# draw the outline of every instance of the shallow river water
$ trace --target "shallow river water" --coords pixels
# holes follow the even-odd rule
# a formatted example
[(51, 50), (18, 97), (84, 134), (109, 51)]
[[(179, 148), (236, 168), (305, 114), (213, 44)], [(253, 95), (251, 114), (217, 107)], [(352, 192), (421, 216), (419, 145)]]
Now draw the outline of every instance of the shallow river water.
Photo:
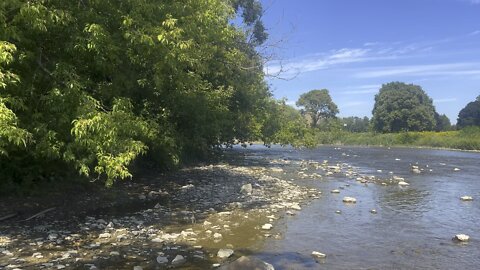
[[(255, 252), (256, 256), (274, 265), (276, 269), (478, 269), (480, 265), (480, 153), (424, 149), (341, 147), (323, 147), (313, 150), (295, 150), (290, 148), (253, 146), (246, 149), (233, 149), (245, 158), (240, 162), (253, 165), (267, 163), (272, 160), (288, 160), (292, 163), (279, 165), (284, 171), (282, 176), (293, 180), (298, 184), (318, 188), (323, 192), (322, 196), (303, 208), (297, 215), (280, 220), (275, 229), (283, 234), (282, 239), (269, 239)], [(298, 177), (298, 167), (292, 166), (302, 160), (311, 160), (321, 162), (328, 160), (330, 164), (343, 163), (353, 166), (359, 173), (387, 179), (394, 175), (404, 178), (411, 185), (403, 188), (396, 184), (382, 185), (378, 183), (363, 184), (342, 174), (337, 174), (317, 180)], [(466, 243), (453, 242), (451, 238), (460, 233), (470, 235), (470, 241)], [(328, 254), (325, 259), (317, 261), (310, 255), (313, 250)], [(357, 204), (346, 204), (341, 201), (345, 195), (357, 198)], [(421, 174), (411, 172), (411, 165), (416, 165), (423, 170)], [(461, 201), (460, 196), (470, 195), (475, 199), (470, 202)], [(329, 193), (334, 189), (341, 189), (339, 194)], [(377, 214), (371, 214), (371, 209), (376, 209)]]

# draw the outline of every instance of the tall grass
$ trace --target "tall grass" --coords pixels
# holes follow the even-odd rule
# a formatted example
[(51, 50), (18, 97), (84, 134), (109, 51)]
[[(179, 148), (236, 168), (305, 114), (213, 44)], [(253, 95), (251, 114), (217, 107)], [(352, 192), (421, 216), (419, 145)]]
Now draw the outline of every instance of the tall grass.
[(353, 133), (342, 131), (320, 132), (316, 133), (316, 137), (318, 144), (349, 145), (394, 146), (406, 146), (425, 147), (444, 148), (468, 150), (480, 150), (480, 127), (469, 127), (459, 131), (431, 132), (414, 132), (392, 133), (375, 133), (371, 132), (365, 133)]

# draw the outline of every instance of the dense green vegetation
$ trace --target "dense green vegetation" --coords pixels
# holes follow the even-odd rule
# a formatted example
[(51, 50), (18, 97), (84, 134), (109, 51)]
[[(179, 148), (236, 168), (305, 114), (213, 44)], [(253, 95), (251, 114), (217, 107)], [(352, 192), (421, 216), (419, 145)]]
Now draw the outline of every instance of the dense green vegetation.
[(378, 146), (403, 146), (424, 147), (443, 148), (469, 150), (480, 150), (480, 127), (471, 127), (460, 130), (454, 131), (435, 132), (433, 131), (417, 132), (382, 133), (367, 132), (359, 133), (355, 133), (343, 131), (329, 132), (316, 132), (316, 140), (322, 144), (343, 145), (355, 145)]
[[(141, 156), (159, 168), (175, 167), (188, 160), (206, 157), (211, 150), (223, 145), (254, 140), (285, 144), (294, 141), (306, 131), (306, 126), (297, 111), (292, 111), (273, 99), (264, 80), (263, 57), (255, 49), (266, 41), (267, 34), (261, 21), (262, 7), (257, 0), (189, 0), (183, 1), (157, 0), (149, 1), (129, 0), (125, 1), (3, 0), (0, 5), (0, 185), (3, 192), (19, 186), (29, 188), (42, 181), (61, 181), (74, 171), (91, 178), (100, 179), (110, 186), (115, 180), (131, 177), (130, 165)], [(288, 120), (288, 124), (277, 122), (271, 112)]]
[(323, 89), (321, 90), (312, 90), (308, 92), (301, 95), (299, 99), (296, 103), (297, 106), (303, 108), (301, 111), (304, 116), (306, 116), (312, 128), (316, 128), (320, 126), (321, 121), (327, 121), (334, 118), (339, 111), (337, 105), (333, 102), (327, 89)]
[(379, 92), (375, 97), (375, 103), (373, 111), (372, 126), (375, 131), (382, 132), (417, 131), (425, 131), (434, 130), (436, 124), (435, 119), (435, 110), (431, 97), (430, 99), (420, 86), (411, 84), (407, 84), (399, 82), (392, 82), (382, 86)]
[(475, 101), (468, 103), (460, 112), (458, 118), (457, 127), (461, 128), (469, 126), (480, 126), (480, 96), (478, 96)]

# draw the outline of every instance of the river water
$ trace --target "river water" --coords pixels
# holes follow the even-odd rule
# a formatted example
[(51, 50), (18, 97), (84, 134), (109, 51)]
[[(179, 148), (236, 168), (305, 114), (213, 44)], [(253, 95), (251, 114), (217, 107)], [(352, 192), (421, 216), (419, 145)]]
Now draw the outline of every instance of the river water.
[[(323, 147), (312, 150), (297, 150), (290, 148), (253, 146), (246, 149), (233, 149), (244, 157), (243, 164), (269, 164), (273, 160), (287, 160), (288, 164), (279, 165), (284, 171), (282, 175), (298, 184), (318, 188), (323, 192), (322, 196), (303, 208), (297, 215), (280, 220), (274, 229), (283, 233), (282, 239), (268, 239), (255, 252), (256, 256), (274, 265), (276, 269), (478, 269), (480, 265), (480, 153), (424, 149), (348, 147)], [(384, 185), (377, 183), (363, 184), (343, 174), (336, 174), (320, 179), (300, 179), (297, 165), (303, 160), (322, 161), (328, 160), (330, 164), (347, 164), (363, 175), (373, 175), (381, 179), (390, 179), (393, 175), (404, 178), (411, 186), (401, 187), (395, 183)], [(451, 238), (460, 233), (470, 235), (470, 241), (466, 243), (453, 242)], [(313, 250), (327, 254), (326, 259), (316, 260), (310, 255)], [(346, 204), (342, 202), (344, 196), (356, 197), (357, 204)], [(422, 171), (421, 175), (411, 172), (411, 165), (417, 165)], [(459, 200), (464, 195), (472, 196), (475, 201), (467, 202)], [(329, 193), (334, 189), (341, 189), (339, 194)], [(309, 168), (309, 173), (315, 172), (315, 168)], [(370, 213), (373, 208), (378, 214)]]

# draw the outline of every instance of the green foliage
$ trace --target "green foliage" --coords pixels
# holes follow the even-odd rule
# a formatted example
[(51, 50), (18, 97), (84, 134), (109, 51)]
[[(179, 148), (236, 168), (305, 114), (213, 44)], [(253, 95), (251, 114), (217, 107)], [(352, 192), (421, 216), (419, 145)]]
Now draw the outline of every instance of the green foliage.
[(332, 100), (327, 89), (320, 90), (312, 90), (308, 92), (301, 95), (299, 99), (296, 103), (297, 106), (304, 108), (303, 112), (310, 120), (312, 129), (318, 127), (320, 120), (325, 119), (329, 119), (334, 118), (339, 111), (337, 106)]
[(434, 115), (436, 124), (435, 129), (435, 131), (439, 132), (440, 131), (448, 131), (452, 129), (452, 126), (450, 121), (448, 117), (445, 114), (439, 115), (436, 111)]
[(361, 118), (359, 117), (345, 117), (347, 118), (342, 118), (341, 117), (340, 122), (343, 127), (343, 130), (350, 132), (366, 132), (369, 130), (370, 126), (370, 121), (368, 117)]
[[(255, 49), (268, 38), (261, 20), (262, 8), (258, 1), (202, 0), (171, 1), (157, 0), (98, 1), (90, 0), (73, 2), (60, 0), (36, 1), (6, 0), (0, 2), (0, 168), (2, 172), (0, 185), (33, 183), (74, 171), (104, 180), (106, 185), (111, 185), (115, 180), (131, 177), (129, 165), (141, 155), (155, 161), (159, 167), (175, 166), (186, 160), (206, 156), (212, 149), (238, 140), (245, 141), (262, 139), (266, 117), (273, 117), (264, 110), (272, 101), (263, 73), (262, 56)], [(232, 20), (240, 16), (244, 19), (242, 25), (231, 25)]]
[(295, 147), (305, 146), (312, 147), (316, 145), (312, 130), (308, 126), (307, 122), (297, 110), (292, 107), (285, 104), (285, 101), (278, 101), (280, 102), (270, 101), (266, 110), (267, 116), (262, 130), (263, 140), (266, 145), (274, 144), (287, 145), (291, 145)]
[(398, 82), (391, 82), (393, 83), (384, 84), (375, 98), (375, 105), (374, 105), (372, 122), (374, 130), (381, 132), (417, 131), (422, 131), (433, 130), (435, 127), (435, 117), (434, 119), (435, 109), (432, 100), (427, 95), (420, 86)]
[(468, 126), (480, 126), (480, 95), (476, 100), (467, 104), (459, 113), (457, 123), (457, 127), (460, 128), (464, 128)]

